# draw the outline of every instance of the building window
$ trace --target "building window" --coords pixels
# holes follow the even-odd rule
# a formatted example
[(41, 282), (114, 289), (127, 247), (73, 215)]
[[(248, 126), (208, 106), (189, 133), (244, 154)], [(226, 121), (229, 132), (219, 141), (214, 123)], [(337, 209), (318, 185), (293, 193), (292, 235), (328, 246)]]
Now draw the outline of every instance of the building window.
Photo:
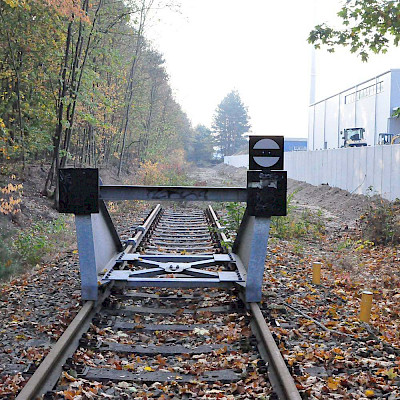
[(354, 103), (355, 101), (355, 92), (354, 92), (346, 96), (345, 97), (345, 104), (347, 104)]
[(383, 92), (383, 81), (382, 81), (375, 84), (362, 89), (356, 91), (345, 96), (345, 104), (349, 104), (359, 100), (363, 98), (372, 96), (379, 93)]

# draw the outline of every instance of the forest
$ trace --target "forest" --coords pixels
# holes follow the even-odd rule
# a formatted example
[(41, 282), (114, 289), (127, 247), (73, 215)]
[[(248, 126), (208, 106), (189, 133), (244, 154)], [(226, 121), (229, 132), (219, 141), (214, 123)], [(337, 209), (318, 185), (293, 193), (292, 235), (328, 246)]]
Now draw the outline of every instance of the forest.
[[(47, 167), (47, 177), (43, 185), (42, 194), (52, 194), (56, 169), (67, 166), (90, 166), (116, 169), (119, 176), (123, 170), (132, 170), (141, 165), (153, 169), (155, 164), (168, 166), (170, 184), (176, 181), (174, 173), (180, 170), (186, 159), (196, 161), (203, 159), (210, 161), (214, 156), (214, 144), (218, 144), (218, 125), (214, 132), (203, 126), (193, 128), (189, 119), (176, 100), (171, 87), (163, 56), (146, 37), (146, 30), (157, 9), (168, 7), (174, 10), (177, 6), (166, 1), (146, 0), (62, 0), (2, 0), (0, 6), (0, 165), (9, 160), (19, 163), (23, 169), (31, 162), (39, 162)], [(249, 129), (247, 112), (237, 92), (232, 92), (246, 120), (235, 134), (240, 135)], [(197, 149), (203, 150), (200, 157)], [(218, 123), (226, 124), (226, 119)]]
[(162, 57), (145, 38), (144, 31), (151, 13), (156, 5), (154, 0), (145, 0), (124, 2), (107, 0), (89, 1), (6, 0), (0, 3), (1, 30), (0, 35), (0, 154), (4, 160), (18, 160), (24, 166), (31, 161), (41, 161), (50, 165), (43, 191), (49, 190), (53, 181), (55, 169), (68, 164), (74, 166), (116, 166), (120, 175), (122, 168), (132, 168), (134, 163), (170, 157), (180, 161), (182, 151), (194, 133), (186, 115), (174, 99)]

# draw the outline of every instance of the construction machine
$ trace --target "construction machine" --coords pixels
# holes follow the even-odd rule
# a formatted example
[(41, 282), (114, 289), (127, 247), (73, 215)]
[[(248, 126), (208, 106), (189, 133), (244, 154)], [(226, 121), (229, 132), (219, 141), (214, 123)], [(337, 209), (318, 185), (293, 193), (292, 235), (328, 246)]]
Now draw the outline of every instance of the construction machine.
[(384, 133), (380, 133), (378, 137), (378, 145), (385, 145), (400, 144), (400, 134)]
[(343, 147), (358, 147), (367, 146), (367, 143), (364, 137), (365, 128), (348, 128), (341, 131), (342, 137), (344, 139), (344, 143)]
[(394, 135), (390, 133), (380, 133), (378, 136), (378, 145), (390, 145), (392, 141), (392, 139)]
[(400, 135), (396, 135), (392, 138), (391, 142), (392, 146), (394, 144), (400, 144)]

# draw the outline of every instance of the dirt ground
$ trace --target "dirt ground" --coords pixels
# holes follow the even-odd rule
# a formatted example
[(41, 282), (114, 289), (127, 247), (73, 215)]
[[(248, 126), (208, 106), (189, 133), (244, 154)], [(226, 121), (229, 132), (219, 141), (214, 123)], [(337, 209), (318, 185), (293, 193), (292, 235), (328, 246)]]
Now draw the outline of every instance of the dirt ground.
[(324, 210), (327, 217), (334, 216), (340, 224), (354, 226), (355, 222), (365, 210), (371, 199), (367, 196), (355, 194), (351, 194), (344, 190), (326, 185), (314, 186), (304, 182), (295, 181), (290, 179), (288, 181), (288, 189), (289, 193), (293, 193), (293, 203), (297, 205), (306, 205), (311, 208)]
[(236, 187), (234, 186), (243, 187), (247, 184), (246, 183), (247, 168), (238, 168), (234, 167), (224, 164), (219, 164), (209, 168), (203, 168), (195, 167), (189, 170), (189, 175), (190, 179), (194, 180), (198, 184), (204, 186), (225, 186)]
[[(362, 195), (352, 194), (343, 190), (325, 185), (314, 186), (304, 182), (295, 181), (290, 179), (288, 181), (288, 193), (293, 195), (292, 204), (298, 207), (305, 207), (315, 211), (322, 210), (326, 218), (330, 219), (340, 225), (354, 226), (357, 219), (363, 212), (369, 203), (370, 198)], [(224, 164), (220, 164), (211, 168), (195, 168), (189, 172), (190, 178), (205, 185), (214, 186), (237, 186), (242, 187), (246, 186), (246, 168), (238, 168)]]

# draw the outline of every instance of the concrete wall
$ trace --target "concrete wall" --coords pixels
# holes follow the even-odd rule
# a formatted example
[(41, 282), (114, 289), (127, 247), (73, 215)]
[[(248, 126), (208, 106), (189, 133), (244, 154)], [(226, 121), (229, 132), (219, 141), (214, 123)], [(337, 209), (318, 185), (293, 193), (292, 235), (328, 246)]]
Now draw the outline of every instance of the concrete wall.
[(354, 148), (346, 148), (314, 151), (285, 153), (285, 168), (288, 172), (288, 177), (296, 180), (303, 181), (315, 185), (326, 184), (346, 190), (352, 193), (367, 194), (370, 188), (388, 200), (394, 200), (400, 197), (400, 145), (373, 146)]
[(249, 156), (248, 154), (244, 154), (242, 155), (224, 156), (224, 163), (236, 167), (244, 167), (248, 168), (249, 164)]

